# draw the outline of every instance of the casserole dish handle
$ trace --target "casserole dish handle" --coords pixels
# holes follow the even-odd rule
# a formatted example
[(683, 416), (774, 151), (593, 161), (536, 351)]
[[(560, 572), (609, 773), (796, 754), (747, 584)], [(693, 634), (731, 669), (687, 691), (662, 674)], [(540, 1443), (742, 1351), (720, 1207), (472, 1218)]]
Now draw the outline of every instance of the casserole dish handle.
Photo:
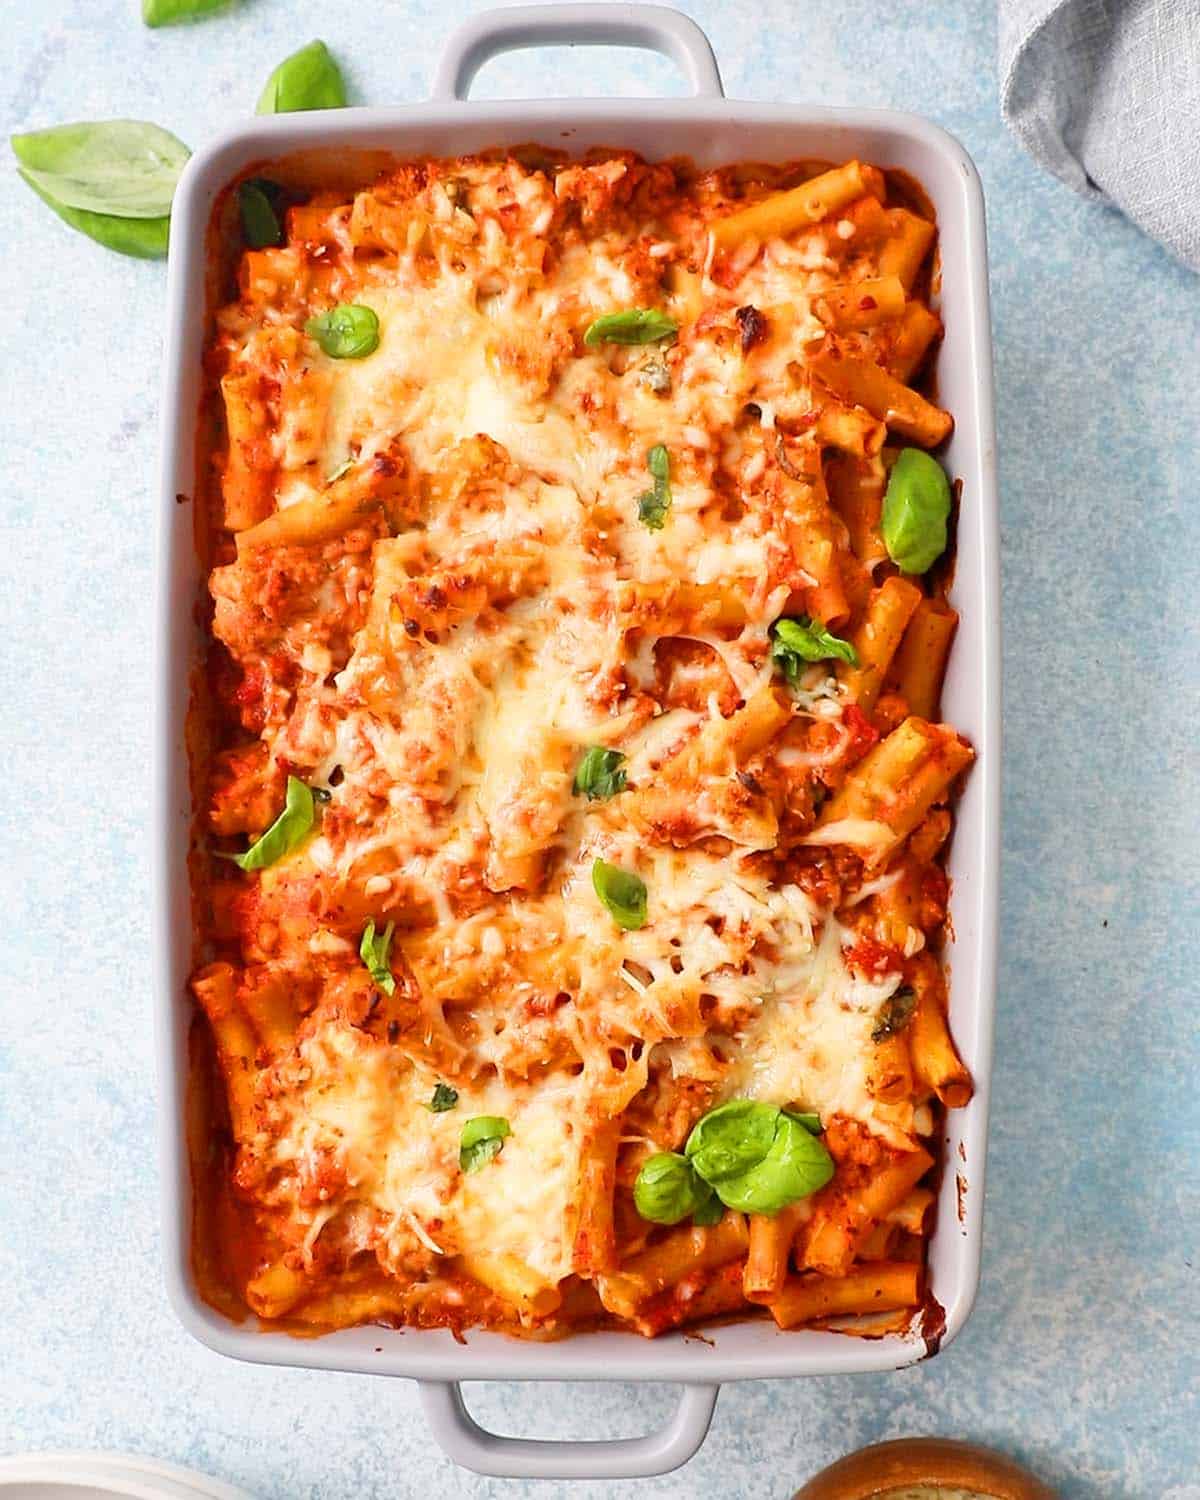
[[(459, 1382), (421, 1381), (420, 1393), (428, 1424), (442, 1449), (461, 1466), (488, 1476), (527, 1479), (608, 1479), (641, 1478), (666, 1473), (688, 1461), (700, 1447), (708, 1432), (719, 1389), (715, 1384), (685, 1384), (675, 1410), (665, 1426), (642, 1437), (612, 1440), (540, 1440), (500, 1436), (479, 1425), (467, 1410)], [(474, 77), (489, 58), (508, 51), (560, 45), (615, 45), (651, 50), (671, 58), (680, 67), (695, 97), (722, 98), (723, 90), (715, 57), (705, 33), (691, 19), (668, 7), (649, 4), (573, 3), (521, 6), (483, 12), (462, 24), (449, 40), (437, 68), (432, 89), (433, 100), (466, 100)]]
[(433, 100), (466, 100), (474, 76), (489, 58), (507, 51), (557, 45), (605, 45), (633, 47), (657, 52), (674, 60), (686, 76), (694, 97), (723, 98), (723, 89), (715, 57), (706, 35), (692, 19), (668, 7), (649, 4), (570, 3), (522, 6), (486, 11), (468, 20), (452, 34), (436, 70), (432, 92)]
[(642, 1437), (610, 1440), (540, 1440), (498, 1436), (479, 1425), (467, 1410), (459, 1382), (420, 1381), (420, 1394), (427, 1421), (440, 1446), (457, 1464), (487, 1476), (532, 1479), (616, 1479), (641, 1478), (670, 1472), (689, 1460), (703, 1443), (709, 1428), (719, 1388), (716, 1384), (686, 1384), (671, 1419), (661, 1428)]

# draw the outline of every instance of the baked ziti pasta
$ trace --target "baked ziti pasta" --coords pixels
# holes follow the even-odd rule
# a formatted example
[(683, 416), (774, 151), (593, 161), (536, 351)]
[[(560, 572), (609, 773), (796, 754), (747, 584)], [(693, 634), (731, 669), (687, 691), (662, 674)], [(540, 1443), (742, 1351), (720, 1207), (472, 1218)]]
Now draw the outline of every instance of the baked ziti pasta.
[(191, 1136), (196, 1182), (195, 1270), (211, 1302), (304, 1332), (360, 1323), (497, 1328), (534, 1337), (615, 1325), (650, 1335), (704, 1319), (768, 1312), (781, 1327), (900, 1328), (920, 1305), (938, 1110), (965, 1104), (972, 1088), (950, 1033), (940, 948), (949, 893), (942, 863), (955, 787), (973, 751), (936, 713), (956, 616), (944, 597), (951, 494), (932, 450), (953, 427), (921, 378), (942, 327), (930, 303), (935, 223), (915, 183), (862, 163), (696, 169), (609, 152), (578, 160), (527, 151), (402, 163), (364, 190), (300, 195), (258, 180), (233, 300), (219, 310), (206, 360), (212, 411), (207, 514), (211, 647), (192, 727), (200, 830), (193, 862), (197, 939)]

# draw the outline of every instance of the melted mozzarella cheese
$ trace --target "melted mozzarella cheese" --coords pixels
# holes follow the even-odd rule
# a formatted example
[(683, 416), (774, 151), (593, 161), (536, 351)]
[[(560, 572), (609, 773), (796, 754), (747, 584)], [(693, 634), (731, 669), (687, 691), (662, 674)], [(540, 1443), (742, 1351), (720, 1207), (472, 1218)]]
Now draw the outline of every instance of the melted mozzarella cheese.
[[(272, 1161), (302, 1171), (330, 1153), (344, 1170), (348, 1196), (382, 1210), (390, 1220), (382, 1259), (398, 1260), (418, 1245), (448, 1256), (473, 1248), (514, 1255), (551, 1283), (569, 1274), (578, 1209), (579, 1153), (583, 1138), (579, 1082), (573, 1077), (552, 1077), (534, 1091), (494, 1080), (460, 1089), (456, 1108), (436, 1114), (427, 1109), (437, 1079), (349, 1028), (330, 1025), (298, 1049), (297, 1090), (280, 1094), (272, 1104)], [(507, 1118), (511, 1131), (498, 1155), (475, 1172), (463, 1172), (458, 1161), (463, 1123), (480, 1114)], [(329, 1217), (323, 1208), (312, 1210), (314, 1226)]]
[(725, 1083), (725, 1097), (747, 1097), (794, 1105), (817, 1112), (823, 1120), (839, 1115), (857, 1119), (902, 1148), (909, 1146), (910, 1131), (897, 1129), (897, 1111), (877, 1104), (870, 1090), (869, 1066), (873, 1053), (871, 1037), (882, 1004), (898, 985), (895, 974), (877, 983), (859, 977), (845, 965), (842, 948), (843, 931), (833, 919), (827, 919), (821, 940), (812, 953), (807, 975), (767, 996), (758, 1017), (742, 1037), (738, 1057)]
[[(774, 243), (745, 272), (735, 294), (704, 280), (713, 326), (688, 328), (670, 354), (669, 386), (638, 378), (638, 360), (652, 357), (666, 371), (666, 346), (645, 351), (589, 349), (578, 336), (594, 316), (646, 303), (646, 258), (636, 234), (612, 231), (541, 257), (517, 253), (495, 217), (464, 215), (440, 186), (431, 200), (433, 218), (459, 236), (432, 269), (418, 226), (398, 254), (382, 260), (348, 258), (353, 300), (376, 311), (380, 346), (368, 359), (312, 358), (311, 389), (327, 392), (320, 422), (289, 407), (274, 436), (281, 506), (321, 490), (325, 475), (400, 443), (418, 477), (460, 482), (455, 498), (423, 515), (419, 529), (376, 542), (366, 619), (345, 666), (327, 682), (333, 658), (314, 647), (304, 666), (323, 684), (300, 702), (281, 745), (303, 755), (339, 817), (273, 873), (301, 866), (386, 908), (432, 919), (438, 942), (397, 935), (397, 950), (412, 945), (412, 968), (423, 990), (473, 1029), (456, 1109), (435, 1115), (426, 1107), (438, 1079), (414, 1060), (335, 1019), (325, 1021), (280, 1065), (265, 1107), (270, 1165), (303, 1181), (332, 1158), (341, 1172), (343, 1201), (368, 1206), (383, 1219), (374, 1247), (387, 1267), (416, 1257), (509, 1253), (551, 1283), (570, 1273), (581, 1191), (580, 1149), (588, 1131), (646, 1083), (652, 1064), (712, 1085), (718, 1098), (750, 1097), (857, 1120), (900, 1145), (912, 1117), (871, 1097), (868, 1063), (878, 1009), (897, 984), (860, 978), (844, 962), (848, 934), (795, 884), (775, 884), (759, 856), (774, 842), (727, 838), (684, 848), (655, 842), (629, 820), (621, 797), (595, 805), (571, 788), (582, 750), (593, 744), (621, 747), (631, 788), (652, 787), (671, 758), (721, 712), (713, 692), (704, 711), (656, 704), (655, 603), (677, 582), (738, 601), (735, 627), (677, 632), (712, 648), (743, 701), (771, 683), (769, 626), (786, 608), (802, 575), (768, 505), (741, 504), (767, 466), (763, 430), (808, 414), (808, 381), (796, 374), (803, 342), (822, 333), (810, 304), (836, 267), (819, 235)], [(558, 206), (542, 179), (511, 166), (471, 165), (483, 209), (514, 200), (544, 235)], [(601, 857), (644, 880), (648, 922), (624, 932), (602, 906), (591, 874)], [(478, 1172), (463, 1173), (458, 1156), (463, 1122), (486, 1113), (510, 1122), (502, 1152)], [(646, 454), (654, 444), (668, 448), (672, 504), (656, 531), (638, 522), (639, 498), (652, 484)], [(796, 712), (838, 720), (843, 690), (813, 668), (795, 692)], [(455, 447), (482, 434), (504, 450), (477, 480), (455, 470)], [(752, 352), (741, 349), (730, 320), (740, 303), (763, 309), (767, 334)], [(808, 840), (871, 847), (880, 827), (858, 819), (824, 829)], [(331, 1208), (295, 1194), (310, 1257)], [(842, 743), (817, 756), (792, 747), (776, 764), (808, 768), (833, 760)], [(344, 959), (345, 941), (323, 928), (310, 940), (312, 954)], [(622, 589), (645, 584), (646, 618), (622, 617)], [(566, 1037), (578, 1060), (573, 1070), (541, 1049)], [(689, 804), (704, 808), (713, 787), (687, 789)], [(762, 412), (759, 430), (742, 420), (747, 402)], [(650, 260), (673, 252), (656, 237)]]
[(514, 303), (496, 303), (487, 313), (479, 310), (474, 274), (446, 270), (431, 287), (406, 274), (403, 258), (393, 283), (363, 291), (358, 299), (377, 313), (381, 329), (379, 349), (367, 360), (324, 360), (333, 387), (324, 432), (323, 464), (328, 472), (351, 454), (368, 459), (396, 435), (403, 437), (418, 468), (434, 469), (441, 454), (463, 439), (485, 434), (506, 448), (515, 461), (534, 472), (594, 498), (613, 469), (624, 466), (625, 446), (603, 441), (603, 429), (581, 430), (558, 404), (501, 357), (506, 341), (528, 340), (533, 310)]

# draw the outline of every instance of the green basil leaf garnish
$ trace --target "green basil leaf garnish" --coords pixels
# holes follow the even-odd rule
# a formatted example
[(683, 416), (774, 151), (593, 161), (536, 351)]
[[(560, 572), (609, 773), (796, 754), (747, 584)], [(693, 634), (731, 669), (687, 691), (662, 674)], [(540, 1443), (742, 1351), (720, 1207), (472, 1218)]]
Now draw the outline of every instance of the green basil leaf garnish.
[(789, 682), (795, 684), (805, 664), (836, 659), (857, 667), (859, 663), (858, 653), (851, 643), (831, 634), (823, 624), (806, 616), (782, 617), (771, 626), (771, 657)]
[[(692, 1214), (700, 1222), (698, 1215), (711, 1208), (714, 1198), (713, 1189), (699, 1177), (686, 1157), (674, 1152), (663, 1152), (651, 1156), (643, 1163), (634, 1185), (634, 1204), (641, 1217), (651, 1222), (672, 1225)], [(717, 1218), (722, 1212), (717, 1204)], [(716, 1222), (710, 1219), (703, 1222)]]
[(670, 460), (667, 448), (658, 443), (650, 449), (647, 456), (647, 464), (654, 481), (653, 489), (642, 493), (638, 498), (638, 518), (649, 530), (660, 530), (663, 526), (672, 502), (672, 495), (670, 485)]
[(697, 1172), (707, 1181), (714, 1185), (724, 1178), (743, 1172), (766, 1157), (774, 1138), (780, 1111), (778, 1106), (747, 1099), (735, 1099), (715, 1108), (702, 1117), (692, 1129), (685, 1146), (685, 1153)]
[(266, 179), (253, 178), (243, 181), (238, 188), (238, 201), (244, 242), (253, 250), (282, 245), (284, 241), (281, 212), (281, 191), (278, 186)]
[(395, 926), (394, 921), (389, 921), (383, 932), (377, 935), (373, 918), (363, 931), (360, 943), (360, 957), (378, 988), (389, 996), (395, 993), (396, 983), (390, 967), (390, 949)]
[(834, 1173), (834, 1161), (816, 1135), (821, 1125), (816, 1115), (799, 1115), (756, 1100), (731, 1100), (700, 1117), (687, 1139), (683, 1152), (694, 1173), (710, 1185), (723, 1205), (740, 1213), (773, 1215), (824, 1187)]
[(302, 842), (313, 827), (315, 816), (315, 804), (312, 790), (299, 778), (289, 775), (286, 788), (285, 807), (273, 824), (242, 855), (228, 856), (244, 871), (255, 871), (272, 865)]
[(816, 1192), (830, 1180), (834, 1173), (834, 1163), (826, 1147), (794, 1115), (780, 1110), (769, 1151), (759, 1161), (742, 1173), (724, 1178), (714, 1185), (717, 1194), (726, 1207), (742, 1212), (774, 1216), (787, 1206)]
[(606, 800), (623, 791), (626, 785), (626, 772), (620, 768), (626, 757), (622, 752), (600, 746), (591, 746), (585, 753), (577, 769), (573, 783), (573, 792), (578, 795), (584, 795), (590, 800)]
[(477, 1116), (467, 1121), (462, 1130), (459, 1157), (461, 1169), (466, 1173), (473, 1173), (488, 1163), (501, 1151), (504, 1141), (511, 1133), (509, 1123), (505, 1118), (493, 1116)]
[(228, 5), (229, 0), (142, 0), (142, 17), (145, 25), (152, 28), (200, 18)]
[(871, 1040), (876, 1043), (899, 1034), (906, 1029), (912, 1018), (916, 1004), (915, 992), (911, 986), (901, 986), (883, 1003), (878, 1013), (875, 1026), (871, 1034)]
[(675, 337), (679, 328), (675, 321), (657, 309), (631, 309), (603, 315), (592, 322), (584, 334), (584, 341), (587, 346), (594, 347), (606, 342), (624, 345), (643, 345)]
[(710, 1227), (720, 1222), (725, 1210), (725, 1206), (715, 1191), (712, 1191), (710, 1197), (698, 1206), (692, 1216), (694, 1225), (698, 1227)]
[(346, 103), (345, 83), (338, 65), (322, 41), (315, 40), (288, 57), (276, 67), (268, 79), (256, 106), (257, 115), (343, 107)]
[(647, 922), (647, 889), (644, 882), (636, 875), (598, 858), (592, 864), (592, 881), (595, 892), (618, 926), (624, 930), (638, 930)]
[(916, 575), (926, 572), (945, 550), (948, 538), (947, 523), (951, 508), (951, 493), (948, 479), (941, 465), (927, 453), (918, 448), (904, 448), (890, 472), (882, 509), (881, 533), (890, 558), (905, 573)]
[(106, 248), (127, 256), (143, 259), (164, 259), (168, 252), (170, 217), (166, 216), (152, 219), (129, 219), (70, 208), (59, 203), (30, 177), (24, 168), (18, 167), (19, 174), (51, 210), (69, 226)]
[(709, 1111), (694, 1127), (685, 1146), (685, 1156), (698, 1176), (710, 1183), (722, 1205), (738, 1211), (772, 1216), (822, 1187), (833, 1176), (834, 1164), (824, 1144), (815, 1137), (820, 1123), (815, 1115), (794, 1113), (759, 1101), (737, 1099)]
[(435, 1086), (430, 1102), (426, 1107), (433, 1113), (440, 1113), (454, 1109), (457, 1105), (459, 1096), (458, 1091), (442, 1082), (438, 1082)]
[(188, 148), (172, 134), (148, 122), (117, 120), (64, 125), (11, 137), (11, 144), (25, 179), (56, 206), (125, 219), (155, 220), (168, 216), (179, 176), (190, 155)]
[(641, 493), (638, 498), (638, 520), (650, 530), (659, 530), (663, 527), (669, 502), (665, 506), (652, 491), (647, 491)]
[(372, 308), (359, 304), (342, 304), (321, 315), (310, 319), (305, 324), (305, 331), (315, 339), (325, 354), (334, 359), (361, 359), (373, 353), (379, 346), (379, 318)]

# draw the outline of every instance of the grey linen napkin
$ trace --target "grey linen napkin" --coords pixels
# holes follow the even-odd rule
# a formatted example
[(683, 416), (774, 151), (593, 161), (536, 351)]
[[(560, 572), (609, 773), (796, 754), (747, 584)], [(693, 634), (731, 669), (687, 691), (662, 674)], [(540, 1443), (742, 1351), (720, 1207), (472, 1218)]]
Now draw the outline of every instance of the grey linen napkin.
[(1200, 0), (999, 0), (1001, 101), (1005, 121), (1037, 161), (1078, 192), (1097, 201), (1113, 203), (1190, 268), (1200, 271)]

